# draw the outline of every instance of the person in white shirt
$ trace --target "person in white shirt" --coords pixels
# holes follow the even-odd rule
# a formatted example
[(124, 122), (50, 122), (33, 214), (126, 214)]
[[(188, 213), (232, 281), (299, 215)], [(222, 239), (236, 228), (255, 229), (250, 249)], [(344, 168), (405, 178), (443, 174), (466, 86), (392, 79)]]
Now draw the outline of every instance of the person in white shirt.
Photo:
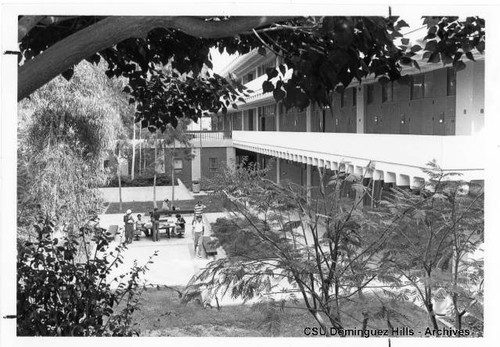
[(204, 232), (205, 230), (205, 226), (203, 222), (202, 217), (203, 216), (200, 215), (196, 216), (192, 223), (192, 228), (194, 240), (194, 250), (197, 256), (197, 257), (201, 257), (200, 250), (200, 245), (203, 239)]

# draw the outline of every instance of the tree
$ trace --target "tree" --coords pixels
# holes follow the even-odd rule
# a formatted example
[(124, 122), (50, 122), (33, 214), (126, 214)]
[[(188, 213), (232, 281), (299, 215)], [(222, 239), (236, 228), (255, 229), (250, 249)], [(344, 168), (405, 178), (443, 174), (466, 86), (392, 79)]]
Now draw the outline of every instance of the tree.
[[(123, 262), (123, 253), (127, 245), (121, 244), (112, 248), (104, 229), (94, 227), (88, 224), (82, 226), (75, 238), (53, 238), (55, 225), (52, 219), (37, 215), (37, 220), (33, 225), (37, 235), (34, 241), (24, 241), (19, 245), (17, 265), (18, 274), (17, 295), (17, 335), (22, 336), (130, 336), (139, 335), (139, 331), (133, 326), (132, 314), (139, 306), (139, 299), (144, 288), (140, 280), (141, 275), (147, 271), (154, 255), (142, 266), (135, 264), (129, 272), (115, 278), (109, 278), (112, 269)], [(87, 249), (85, 258), (79, 259), (78, 245), (88, 247), (91, 243), (95, 249)], [(117, 285), (117, 289), (110, 288), (113, 283)]]
[(397, 295), (417, 297), (423, 304), (428, 313), (430, 321), (434, 329), (439, 329), (434, 303), (441, 287), (452, 299), (452, 308), (454, 312), (454, 322), (457, 329), (462, 329), (462, 318), (469, 308), (481, 302), (483, 277), (482, 262), (475, 260), (467, 261), (467, 255), (472, 255), (483, 244), (484, 220), (483, 194), (481, 190), (472, 197), (462, 191), (464, 182), (450, 179), (458, 174), (444, 172), (435, 162), (430, 162), (426, 172), (430, 178), (429, 184), (421, 189), (417, 194), (397, 188), (393, 190), (393, 198), (381, 202), (387, 210), (381, 214), (391, 218), (397, 217), (396, 226), (391, 235), (391, 240), (385, 248), (381, 259), (382, 269), (396, 286), (403, 288), (403, 282), (410, 284)]
[(80, 66), (71, 82), (58, 78), (36, 92), (31, 99), (20, 104), (19, 147), (19, 161), (22, 168), (19, 172), (26, 187), (20, 191), (18, 223), (21, 227), (25, 225), (25, 219), (37, 211), (46, 213), (53, 217), (57, 215), (58, 226), (71, 233), (77, 231), (78, 226), (84, 224), (90, 216), (99, 212), (102, 207), (97, 188), (105, 182), (105, 176), (102, 166), (102, 161), (111, 145), (115, 134), (112, 114), (116, 112), (115, 106), (103, 90), (111, 81), (106, 78), (100, 77), (105, 84), (95, 88), (99, 81), (91, 78), (97, 76), (102, 76), (95, 67), (88, 64)]
[[(230, 200), (231, 210), (244, 220), (235, 219), (231, 221), (235, 227), (234, 233), (241, 233), (251, 242), (231, 249), (229, 258), (212, 261), (193, 281), (194, 288), (206, 286), (217, 295), (227, 294), (247, 300), (256, 297), (265, 298), (273, 292), (282, 292), (285, 296), (279, 305), (288, 307), (300, 298), (312, 316), (325, 331), (347, 328), (342, 321), (346, 314), (344, 306), (349, 302), (358, 302), (360, 307), (367, 307), (363, 289), (378, 277), (377, 268), (373, 266), (377, 255), (385, 244), (390, 233), (388, 228), (380, 230), (377, 223), (358, 207), (362, 199), (355, 201), (343, 199), (341, 194), (348, 184), (364, 195), (369, 189), (361, 184), (362, 177), (340, 173), (328, 178), (322, 176), (316, 197), (308, 198), (307, 189), (289, 182), (279, 185), (265, 178), (267, 170), (245, 163), (234, 170), (228, 169), (216, 175), (212, 184), (220, 195)], [(367, 328), (369, 312), (364, 312), (363, 330)]]
[[(421, 50), (428, 61), (452, 64), (458, 71), (464, 67), (463, 59), (474, 60), (473, 51), (483, 52), (485, 48), (484, 19), (472, 16), (460, 21), (457, 17), (426, 17), (425, 22), (428, 28), (426, 47), (410, 46), (404, 38), (399, 46), (395, 42), (406, 23), (396, 17), (248, 17), (70, 17), (24, 16), (19, 18), (19, 42), (23, 59), (19, 69), (19, 85), (18, 100), (22, 99), (60, 73), (70, 78), (73, 66), (84, 59), (94, 62), (104, 59), (108, 64), (107, 76), (123, 76), (129, 79), (128, 92), (135, 96), (130, 100), (138, 104), (137, 121), (142, 121), (142, 126), (154, 125), (161, 130), (168, 122), (175, 126), (177, 117), (184, 116), (196, 120), (200, 115), (199, 109), (224, 111), (234, 100), (241, 96), (241, 86), (215, 75), (199, 77), (204, 65), (211, 67), (209, 48), (216, 47), (231, 54), (237, 52), (243, 54), (255, 49), (264, 54), (265, 48), (283, 57), (284, 63), (277, 68), (268, 70), (268, 80), (263, 83), (263, 92), (272, 92), (277, 101), (283, 100), (285, 106), (303, 108), (312, 103), (327, 104), (330, 91), (340, 91), (354, 79), (360, 80), (370, 74), (380, 77), (382, 82), (401, 78), (401, 64), (419, 65), (413, 57)], [(188, 90), (200, 91), (200, 84), (209, 91), (210, 98), (197, 99), (198, 92), (187, 96), (181, 89), (173, 94), (167, 108), (170, 112), (159, 114), (154, 112), (146, 113), (150, 109), (148, 99), (142, 99), (142, 90), (146, 89), (149, 77), (158, 67), (169, 63), (182, 76), (191, 75), (192, 79), (181, 80)], [(281, 79), (288, 68), (294, 71), (290, 80)], [(184, 103), (195, 106), (188, 109), (178, 106)]]

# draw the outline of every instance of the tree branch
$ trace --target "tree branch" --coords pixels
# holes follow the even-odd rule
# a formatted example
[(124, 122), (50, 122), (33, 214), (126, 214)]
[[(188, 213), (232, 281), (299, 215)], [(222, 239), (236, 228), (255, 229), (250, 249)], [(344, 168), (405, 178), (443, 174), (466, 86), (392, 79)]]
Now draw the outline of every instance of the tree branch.
[(46, 16), (24, 16), (19, 19), (18, 24), (18, 42), (20, 42), (39, 22)]
[(234, 17), (224, 21), (207, 21), (200, 17), (177, 17), (173, 16), (155, 17), (151, 16), (145, 17), (133, 16), (129, 17), (115, 16), (106, 18), (69, 36), (55, 44), (33, 59), (28, 61), (18, 69), (18, 101), (26, 97), (58, 75), (89, 56), (129, 38), (143, 38), (154, 28), (172, 28), (180, 30), (189, 35), (202, 38), (221, 38), (234, 36), (241, 32), (268, 25), (277, 21), (283, 21), (289, 17)]

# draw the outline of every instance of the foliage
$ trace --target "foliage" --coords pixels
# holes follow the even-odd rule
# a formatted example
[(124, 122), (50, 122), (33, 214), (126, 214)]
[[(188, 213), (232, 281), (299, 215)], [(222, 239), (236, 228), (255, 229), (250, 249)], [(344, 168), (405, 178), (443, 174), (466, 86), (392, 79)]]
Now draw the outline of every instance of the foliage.
[[(17, 265), (18, 275), (17, 302), (17, 334), (21, 336), (130, 336), (139, 334), (132, 324), (131, 314), (139, 308), (139, 300), (143, 289), (139, 277), (148, 270), (148, 265), (152, 263), (151, 256), (146, 265), (139, 266), (135, 263), (130, 272), (110, 280), (109, 276), (113, 267), (118, 267), (123, 258), (122, 252), (127, 248), (123, 243), (112, 250), (104, 230), (87, 225), (81, 227), (79, 236), (59, 239), (53, 237), (55, 224), (49, 217), (39, 217), (37, 223), (33, 226), (38, 236), (34, 242), (24, 241), (19, 248)], [(90, 248), (86, 259), (82, 263), (77, 260), (78, 246)], [(116, 291), (110, 288), (113, 282), (118, 284)]]
[[(206, 286), (213, 295), (229, 295), (247, 300), (257, 298), (267, 301), (272, 292), (282, 293), (283, 300), (294, 301), (299, 297), (303, 300), (309, 312), (321, 327), (343, 328), (341, 305), (354, 299), (364, 300), (362, 293), (364, 287), (378, 275), (371, 263), (388, 236), (388, 231), (379, 232), (370, 218), (366, 218), (362, 209), (358, 209), (361, 198), (348, 204), (341, 200), (341, 193), (345, 184), (359, 182), (363, 178), (352, 175), (337, 175), (329, 179), (321, 177), (322, 193), (313, 199), (307, 196), (307, 190), (290, 182), (282, 186), (263, 178), (266, 171), (256, 166), (243, 163), (234, 170), (221, 171), (214, 179), (218, 194), (226, 196), (231, 201), (233, 210), (242, 220), (234, 219), (219, 226), (215, 232), (222, 236), (221, 243), (237, 256), (211, 262), (201, 274), (193, 280), (194, 286)], [(248, 249), (242, 251), (231, 242), (224, 242), (230, 237), (244, 240)], [(360, 197), (365, 193), (365, 186), (353, 184), (355, 188), (360, 190)]]
[[(419, 66), (415, 58), (420, 50), (429, 62), (452, 63), (456, 70), (464, 69), (463, 59), (474, 60), (473, 54), (476, 50), (482, 54), (485, 49), (484, 19), (471, 16), (462, 21), (456, 17), (424, 17), (427, 31), (425, 48), (418, 45), (409, 46), (409, 39), (403, 38), (400, 45), (396, 43), (402, 36), (401, 29), (408, 25), (397, 17), (262, 17), (258, 18), (238, 17), (154, 17), (129, 18), (130, 26), (142, 24), (143, 35), (135, 32), (92, 52), (75, 52), (75, 56), (96, 63), (103, 59), (108, 63), (107, 76), (125, 76), (130, 84), (125, 90), (133, 95), (130, 102), (138, 102), (138, 113), (136, 119), (141, 121), (142, 127), (151, 126), (162, 129), (169, 123), (175, 126), (178, 117), (188, 117), (196, 120), (205, 111), (215, 112), (219, 109), (223, 112), (241, 96), (242, 89), (221, 77), (204, 75), (204, 67), (212, 68), (209, 48), (216, 47), (222, 52), (245, 54), (256, 48), (262, 55), (268, 50), (283, 58), (283, 63), (276, 68), (267, 69), (268, 79), (262, 83), (263, 92), (272, 92), (276, 101), (282, 101), (287, 108), (294, 107), (305, 108), (308, 104), (330, 105), (330, 91), (341, 92), (353, 79), (360, 80), (369, 75), (375, 75), (383, 83), (401, 78), (401, 65)], [(27, 35), (20, 35), (20, 48), (24, 61), (19, 70), (22, 78), (26, 66), (35, 66), (38, 57), (53, 52), (54, 45), (66, 38), (88, 39), (82, 32), (91, 33), (105, 25), (118, 29), (123, 18), (105, 17), (39, 17), (31, 28), (23, 25), (32, 18), (22, 15), (19, 19), (20, 29), (25, 29)], [(161, 72), (162, 67), (170, 64), (175, 74), (165, 76)], [(288, 69), (294, 70), (289, 80), (283, 78)], [(212, 34), (215, 27), (227, 29), (222, 33)], [(63, 74), (69, 79), (72, 75), (72, 67)], [(167, 103), (157, 96), (167, 96)], [(207, 30), (194, 30), (203, 25)], [(19, 87), (24, 90), (24, 77)]]
[(25, 187), (18, 192), (18, 225), (29, 234), (28, 226), (33, 222), (33, 217), (40, 211), (51, 215), (59, 228), (69, 232), (78, 233), (78, 226), (83, 224), (93, 215), (101, 211), (102, 203), (97, 188), (103, 185), (106, 177), (101, 162), (121, 130), (119, 114), (124, 111), (118, 100), (120, 94), (114, 94), (116, 82), (103, 77), (99, 69), (89, 64), (83, 64), (76, 69), (74, 77), (70, 83), (59, 77), (33, 94), (30, 100), (23, 101), (20, 106), (19, 141), (18, 157), (19, 167), (18, 174)]
[[(152, 186), (154, 178), (149, 176), (140, 176), (142, 177), (137, 177), (133, 180), (126, 178), (121, 178), (121, 187), (141, 187)], [(159, 174), (156, 180), (156, 184), (159, 186), (166, 186), (171, 184), (170, 178), (165, 174)], [(118, 178), (113, 178), (107, 183), (106, 187), (118, 187)]]
[(482, 302), (483, 261), (475, 259), (467, 260), (483, 243), (484, 220), (483, 193), (472, 196), (463, 191), (464, 182), (450, 179), (457, 174), (444, 172), (435, 162), (430, 162), (426, 172), (430, 178), (430, 183), (416, 194), (397, 188), (393, 189), (393, 197), (381, 203), (386, 209), (382, 214), (394, 221), (396, 215), (396, 225), (391, 235), (391, 241), (384, 250), (381, 262), (384, 274), (388, 282), (401, 287), (404, 282), (409, 286), (398, 293), (404, 297), (413, 296), (420, 300), (428, 312), (431, 323), (437, 328), (436, 312), (433, 304), (442, 288), (452, 299), (456, 327), (461, 329), (461, 317), (474, 305)]

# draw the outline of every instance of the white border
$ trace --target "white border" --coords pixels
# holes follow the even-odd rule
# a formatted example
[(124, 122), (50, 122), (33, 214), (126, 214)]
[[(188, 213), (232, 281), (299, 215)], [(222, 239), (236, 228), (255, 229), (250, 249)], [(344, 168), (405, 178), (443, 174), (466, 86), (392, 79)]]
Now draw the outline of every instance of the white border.
[[(319, 15), (328, 13), (334, 15), (386, 15), (391, 4), (393, 15), (417, 14), (447, 15), (452, 14), (465, 15), (470, 14), (479, 15), (486, 19), (487, 46), (486, 51), (486, 131), (488, 138), (486, 150), (491, 160), (486, 164), (486, 271), (485, 339), (433, 339), (407, 338), (391, 339), (392, 346), (429, 344), (444, 346), (468, 346), (472, 344), (491, 345), (498, 344), (499, 304), (499, 239), (498, 222), (500, 199), (497, 178), (499, 171), (500, 151), (499, 122), (500, 112), (499, 103), (500, 93), (497, 82), (500, 78), (499, 57), (500, 28), (499, 7), (495, 1), (483, 1), (479, 4), (468, 1), (451, 1), (447, 2), (425, 1), (409, 5), (403, 1), (394, 1), (387, 3), (368, 4), (364, 1), (331, 1), (327, 0), (305, 1), (281, 0), (259, 1), (143, 1), (109, 0), (104, 4), (97, 0), (78, 2), (51, 3), (35, 0), (22, 4), (1, 0), (0, 14), (1, 32), (1, 52), (8, 50), (17, 50), (17, 14), (68, 14), (175, 15), (204, 15), (208, 14), (225, 15), (261, 15), (265, 14), (284, 15)], [(91, 338), (71, 339), (65, 338), (15, 338), (15, 320), (1, 319), (5, 315), (15, 313), (16, 307), (15, 297), (16, 285), (15, 257), (16, 247), (16, 149), (17, 109), (16, 99), (17, 89), (17, 56), (2, 56), (1, 61), (0, 165), (0, 284), (0, 346), (28, 346), (46, 344), (65, 347), (69, 344), (110, 344), (131, 345), (143, 340), (120, 338), (95, 339)], [(305, 343), (312, 346), (339, 344), (347, 346), (365, 344), (372, 346), (388, 346), (388, 339), (336, 339), (332, 341), (324, 339), (274, 338), (148, 338), (147, 343), (229, 345), (252, 346), (263, 343), (281, 343), (291, 346), (301, 346)]]

